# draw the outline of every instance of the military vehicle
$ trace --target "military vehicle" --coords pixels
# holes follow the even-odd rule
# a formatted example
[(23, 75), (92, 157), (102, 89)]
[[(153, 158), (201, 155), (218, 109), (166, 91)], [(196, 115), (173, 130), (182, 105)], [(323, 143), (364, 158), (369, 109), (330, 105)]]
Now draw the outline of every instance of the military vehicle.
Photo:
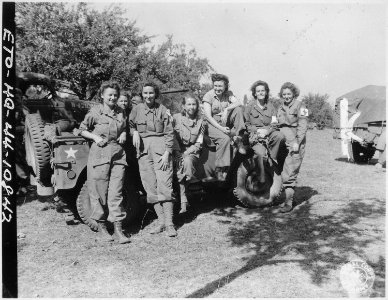
[(357, 163), (368, 163), (375, 153), (377, 143), (383, 132), (386, 126), (386, 86), (369, 85), (345, 94), (337, 98), (335, 105), (334, 126), (333, 138), (337, 139), (341, 139), (342, 145), (342, 154), (347, 156), (350, 161)]
[[(21, 92), (23, 105), (30, 109), (25, 118), (25, 128), (24, 132), (26, 155), (26, 159), (36, 181), (38, 196), (54, 195), (58, 198), (67, 200), (72, 193), (76, 195), (76, 209), (82, 221), (93, 230), (97, 230), (97, 223), (90, 218), (91, 208), (86, 179), (86, 169), (90, 143), (85, 138), (72, 135), (72, 130), (80, 124), (91, 107), (98, 103), (80, 100), (73, 96), (67, 87), (64, 92), (60, 93), (60, 85), (67, 85), (62, 81), (56, 81), (45, 75), (34, 73), (17, 73), (17, 86)], [(247, 154), (241, 155), (237, 151), (226, 179), (226, 185), (231, 195), (243, 205), (249, 207), (257, 207), (268, 203), (281, 191), (281, 176), (277, 175), (268, 157), (256, 157), (250, 149)], [(126, 222), (131, 222), (141, 215), (146, 206), (145, 198), (133, 192), (132, 182), (126, 182), (124, 190), (124, 204), (127, 211), (127, 217)], [(204, 147), (201, 155), (202, 169), (201, 179), (214, 175), (215, 145), (210, 143)], [(203, 193), (203, 185), (193, 184), (188, 190), (191, 195), (197, 195)], [(188, 90), (170, 90), (161, 92), (161, 94), (180, 93)]]

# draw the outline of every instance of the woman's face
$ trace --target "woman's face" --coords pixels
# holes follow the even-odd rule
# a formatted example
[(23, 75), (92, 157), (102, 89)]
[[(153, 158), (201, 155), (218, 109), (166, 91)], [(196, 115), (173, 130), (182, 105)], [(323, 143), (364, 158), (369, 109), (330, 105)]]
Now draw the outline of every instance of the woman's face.
[(188, 115), (191, 116), (195, 116), (196, 112), (197, 112), (198, 106), (196, 100), (192, 98), (186, 98), (185, 101), (184, 108)]
[(119, 104), (117, 105), (124, 109), (127, 109), (129, 104), (128, 99), (126, 96), (122, 95), (123, 96), (120, 96), (117, 103)]
[(150, 106), (153, 106), (155, 102), (155, 92), (153, 87), (149, 86), (144, 86), (142, 92), (142, 96), (146, 104)]
[(218, 81), (214, 81), (213, 85), (215, 93), (218, 96), (220, 96), (225, 92), (226, 88), (226, 83), (222, 80)]
[(118, 98), (118, 92), (116, 89), (112, 88), (107, 88), (102, 92), (101, 96), (103, 100), (104, 104), (111, 108), (112, 108), (116, 105)]
[(293, 93), (290, 88), (286, 88), (282, 90), (282, 97), (286, 103), (290, 103), (293, 99), (294, 97)]
[(258, 85), (255, 89), (255, 95), (257, 99), (258, 100), (262, 100), (264, 101), (266, 97), (266, 93), (267, 94), (264, 86), (262, 85)]

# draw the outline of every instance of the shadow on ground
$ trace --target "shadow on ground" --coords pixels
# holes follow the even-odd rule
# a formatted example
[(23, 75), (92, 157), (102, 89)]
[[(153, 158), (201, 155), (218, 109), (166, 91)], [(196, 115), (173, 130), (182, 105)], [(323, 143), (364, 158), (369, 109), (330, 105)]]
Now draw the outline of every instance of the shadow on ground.
[[(231, 210), (219, 209), (216, 213), (234, 220), (235, 225), (230, 230), (229, 235), (232, 246), (244, 247), (256, 253), (246, 259), (245, 265), (241, 268), (209, 283), (187, 296), (189, 298), (200, 298), (209, 296), (219, 289), (248, 272), (261, 267), (270, 265), (283, 264), (291, 262), (299, 264), (303, 271), (309, 274), (312, 283), (318, 286), (333, 277), (332, 272), (348, 261), (348, 254), (352, 253), (360, 257), (366, 257), (363, 251), (369, 245), (382, 238), (364, 233), (362, 228), (354, 226), (361, 223), (363, 218), (376, 218), (385, 213), (385, 204), (377, 199), (356, 199), (327, 214), (315, 214), (317, 206), (306, 202), (296, 208), (293, 212), (286, 215), (276, 216), (269, 212), (262, 212), (255, 210)], [(378, 262), (366, 261), (376, 272), (373, 296), (383, 297), (385, 293), (385, 259), (380, 255)], [(295, 192), (302, 198), (299, 203), (307, 200), (318, 192), (308, 187), (301, 187)], [(296, 258), (290, 260), (290, 256)]]

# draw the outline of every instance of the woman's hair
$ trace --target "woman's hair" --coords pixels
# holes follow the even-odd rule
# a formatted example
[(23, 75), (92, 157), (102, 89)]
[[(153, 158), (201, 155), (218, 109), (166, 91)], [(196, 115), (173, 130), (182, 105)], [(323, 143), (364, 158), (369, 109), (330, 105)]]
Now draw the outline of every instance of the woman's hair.
[(225, 91), (228, 91), (229, 87), (229, 79), (226, 75), (222, 74), (215, 73), (217, 74), (211, 74), (211, 79), (214, 85), (215, 80), (216, 81), (223, 81), (225, 84)]
[(114, 81), (106, 81), (101, 84), (99, 91), (99, 96), (101, 99), (101, 96), (106, 89), (109, 88), (115, 89), (118, 93), (118, 97), (120, 97), (120, 87), (118, 83)]
[[(152, 87), (154, 89), (155, 95), (155, 99), (159, 98), (160, 93), (160, 89), (159, 89), (158, 85), (154, 84), (156, 83), (151, 82), (147, 82), (142, 85), (142, 89), (141, 89), (143, 92), (144, 87)], [(141, 96), (143, 100), (143, 98), (142, 93), (141, 91)]]
[(294, 99), (295, 98), (297, 98), (299, 96), (300, 92), (299, 88), (294, 84), (290, 82), (286, 82), (281, 86), (279, 94), (279, 97), (282, 98), (282, 94), (284, 89), (290, 89), (292, 91)]
[[(200, 107), (200, 102), (198, 98), (194, 94), (190, 93), (187, 93), (183, 95), (182, 105), (185, 105), (187, 99), (194, 99), (196, 102), (197, 108), (195, 112), (195, 116), (197, 119)], [(181, 112), (183, 116), (186, 116), (187, 114), (186, 110), (183, 107)]]
[(264, 86), (266, 93), (265, 99), (265, 103), (269, 102), (268, 101), (270, 88), (269, 90), (269, 88), (268, 84), (264, 81), (259, 80), (255, 82), (254, 82), (251, 87), (251, 91), (252, 95), (255, 99), (257, 99), (256, 92), (256, 87), (259, 86)]
[(128, 100), (129, 102), (131, 98), (131, 93), (128, 91), (124, 91), (122, 92), (121, 92), (120, 96), (125, 96)]

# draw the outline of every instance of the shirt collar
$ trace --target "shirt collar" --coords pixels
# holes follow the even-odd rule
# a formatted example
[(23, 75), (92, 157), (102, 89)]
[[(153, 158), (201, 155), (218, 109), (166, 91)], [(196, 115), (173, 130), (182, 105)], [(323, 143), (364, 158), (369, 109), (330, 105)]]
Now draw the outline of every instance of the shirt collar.
[(116, 104), (111, 110), (110, 108), (103, 105), (102, 106), (101, 113), (102, 113), (109, 116), (115, 116), (120, 112), (120, 108)]
[(187, 117), (182, 115), (182, 120), (183, 124), (184, 124), (190, 127), (195, 127), (197, 125), (199, 118), (198, 114), (196, 118), (196, 119), (193, 120)]
[(153, 107), (149, 108), (147, 104), (146, 103), (142, 103), (145, 111), (145, 114), (152, 113), (159, 107), (159, 103), (155, 102)]

